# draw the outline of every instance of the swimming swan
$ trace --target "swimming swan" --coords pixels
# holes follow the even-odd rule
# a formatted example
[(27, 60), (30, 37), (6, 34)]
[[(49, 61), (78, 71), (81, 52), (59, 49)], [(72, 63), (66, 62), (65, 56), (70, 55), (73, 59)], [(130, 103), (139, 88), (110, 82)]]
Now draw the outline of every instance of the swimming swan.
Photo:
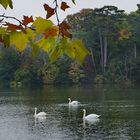
[(37, 117), (45, 117), (47, 114), (45, 112), (41, 112), (37, 113), (37, 108), (35, 108), (35, 111), (34, 116)]
[(83, 119), (86, 120), (92, 120), (96, 119), (100, 117), (100, 115), (94, 114), (90, 114), (86, 116), (86, 111), (87, 110), (83, 109)]
[(69, 103), (67, 104), (72, 105), (78, 105), (80, 103), (77, 101), (71, 101), (70, 97), (69, 99), (68, 97)]

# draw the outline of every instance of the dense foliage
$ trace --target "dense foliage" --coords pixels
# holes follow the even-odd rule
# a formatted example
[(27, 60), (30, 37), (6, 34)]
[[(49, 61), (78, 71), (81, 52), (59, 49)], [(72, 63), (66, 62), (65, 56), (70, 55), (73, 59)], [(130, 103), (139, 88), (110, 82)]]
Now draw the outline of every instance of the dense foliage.
[(98, 82), (104, 83), (102, 82), (129, 83), (140, 82), (140, 25), (140, 6), (138, 3), (138, 7), (137, 11), (126, 14), (124, 10), (120, 10), (114, 6), (105, 6), (99, 9), (98, 8), (94, 9), (83, 9), (78, 13), (68, 16), (67, 19), (72, 27), (72, 33), (77, 37), (81, 38), (90, 51), (92, 55), (86, 63), (86, 70), (87, 68), (87, 63), (92, 63), (88, 65), (88, 69), (92, 69), (89, 74), (90, 78), (94, 79), (94, 82)]
[[(5, 48), (1, 45), (0, 62), (0, 79), (1, 83), (11, 84), (11, 86), (32, 85), (56, 84), (60, 84), (103, 83), (121, 83), (125, 84), (138, 83), (140, 82), (140, 27), (140, 5), (136, 5), (139, 7), (136, 11), (126, 14), (124, 10), (120, 10), (114, 6), (105, 6), (99, 9), (84, 9), (79, 12), (72, 15), (67, 16), (65, 21), (70, 24), (71, 28), (70, 30), (74, 37), (72, 41), (62, 37), (58, 45), (59, 49), (54, 49), (53, 54), (45, 53), (44, 50), (48, 52), (50, 51), (45, 46), (45, 45), (49, 46), (50, 43), (53, 47), (54, 40), (49, 37), (47, 41), (42, 38), (40, 42), (40, 36), (36, 38), (37, 42), (35, 43), (31, 40), (30, 44), (22, 52), (18, 52), (14, 47)], [(40, 22), (43, 20), (38, 17), (33, 24), (38, 27)], [(80, 41), (75, 38), (80, 38), (84, 43), (87, 48), (86, 50), (81, 41)], [(35, 49), (36, 45), (42, 45), (41, 49)], [(57, 30), (57, 28), (51, 24), (51, 29)], [(69, 59), (68, 56), (72, 58), (76, 58), (79, 63), (73, 59)], [(37, 32), (40, 32), (41, 28), (39, 27)], [(90, 50), (90, 55), (86, 57), (89, 53), (87, 50)], [(22, 44), (18, 44), (20, 49)], [(66, 53), (62, 55), (64, 49)], [(78, 64), (84, 62), (82, 65)], [(47, 33), (44, 35), (47, 37)], [(48, 32), (51, 34), (53, 32)], [(59, 57), (61, 54), (61, 58)]]

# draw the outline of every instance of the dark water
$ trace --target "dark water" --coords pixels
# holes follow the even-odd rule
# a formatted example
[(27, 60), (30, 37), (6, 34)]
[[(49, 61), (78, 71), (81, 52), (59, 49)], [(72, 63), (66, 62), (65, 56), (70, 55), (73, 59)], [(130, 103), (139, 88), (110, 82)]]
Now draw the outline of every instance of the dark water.
[[(111, 86), (101, 87), (103, 86), (89, 87), (53, 87), (49, 86), (42, 89), (0, 89), (0, 140), (140, 140), (140, 87), (134, 87), (128, 88)], [(102, 115), (99, 120), (91, 123), (84, 123), (82, 118), (83, 114), (82, 110), (84, 107), (87, 111), (87, 114), (94, 113)], [(34, 108), (37, 107), (39, 111), (45, 111), (47, 115), (46, 119), (35, 119), (33, 115), (34, 115)], [(70, 108), (68, 105), (68, 97), (69, 97), (80, 102), (80, 104), (78, 107)]]

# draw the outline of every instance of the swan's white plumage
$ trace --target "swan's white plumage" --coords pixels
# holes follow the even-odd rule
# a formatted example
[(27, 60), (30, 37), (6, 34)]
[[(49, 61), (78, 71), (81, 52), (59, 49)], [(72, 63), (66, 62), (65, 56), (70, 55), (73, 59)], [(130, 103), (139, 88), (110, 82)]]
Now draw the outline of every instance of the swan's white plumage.
[(37, 108), (35, 108), (35, 111), (34, 116), (37, 117), (45, 117), (47, 114), (45, 112), (41, 112), (37, 113)]
[(68, 97), (69, 103), (67, 104), (72, 105), (78, 105), (80, 103), (77, 101), (71, 101), (70, 97), (69, 99)]
[(100, 115), (94, 114), (90, 114), (86, 116), (86, 111), (87, 110), (83, 109), (83, 113), (84, 111), (83, 115), (83, 119), (88, 120), (96, 119), (100, 117)]

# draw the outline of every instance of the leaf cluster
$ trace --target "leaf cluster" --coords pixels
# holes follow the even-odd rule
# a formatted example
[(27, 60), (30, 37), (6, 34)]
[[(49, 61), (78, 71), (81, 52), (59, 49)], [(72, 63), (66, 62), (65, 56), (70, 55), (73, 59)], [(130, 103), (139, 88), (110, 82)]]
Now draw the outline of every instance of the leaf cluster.
[[(87, 49), (86, 49), (81, 41), (77, 39), (72, 40), (72, 35), (69, 30), (71, 28), (69, 24), (65, 21), (60, 22), (59, 19), (58, 10), (59, 8), (64, 11), (70, 7), (65, 1), (61, 1), (59, 5), (58, 0), (54, 0), (53, 5), (54, 6), (50, 6), (46, 3), (43, 5), (46, 12), (46, 16), (45, 18), (41, 17), (36, 17), (35, 19), (31, 16), (26, 16), (24, 15), (22, 20), (21, 21), (14, 17), (4, 15), (6, 14), (0, 15), (0, 42), (4, 44), (4, 46), (8, 47), (13, 45), (17, 48), (19, 52), (23, 52), (27, 46), (30, 46), (33, 54), (37, 54), (37, 52), (41, 49), (42, 49), (49, 55), (51, 62), (55, 62), (54, 61), (65, 53), (70, 57), (73, 59), (75, 59), (81, 64), (86, 56), (90, 54), (89, 53)], [(5, 9), (9, 6), (11, 8), (13, 8), (12, 1), (10, 0), (2, 0), (0, 3)], [(54, 23), (48, 19), (54, 15), (56, 15), (56, 20), (57, 18), (58, 25), (54, 25)], [(8, 22), (4, 19), (13, 19), (19, 23), (17, 24)], [(75, 0), (71, 1), (75, 4)]]

